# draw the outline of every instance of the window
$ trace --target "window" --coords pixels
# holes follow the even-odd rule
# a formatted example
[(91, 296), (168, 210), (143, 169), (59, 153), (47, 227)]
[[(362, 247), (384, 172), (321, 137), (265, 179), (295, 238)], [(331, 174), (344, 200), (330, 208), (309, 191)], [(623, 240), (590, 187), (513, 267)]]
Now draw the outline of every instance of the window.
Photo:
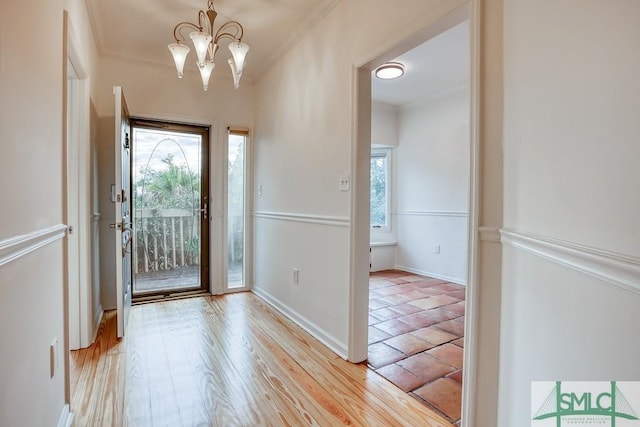
[(245, 257), (246, 247), (245, 243), (246, 235), (245, 230), (246, 212), (246, 161), (248, 133), (246, 131), (229, 129), (227, 153), (228, 157), (227, 180), (227, 260), (228, 288), (236, 288), (245, 286)]
[(387, 149), (384, 150), (374, 149), (371, 155), (371, 176), (370, 199), (370, 224), (373, 229), (384, 231), (390, 230), (390, 170), (391, 152)]

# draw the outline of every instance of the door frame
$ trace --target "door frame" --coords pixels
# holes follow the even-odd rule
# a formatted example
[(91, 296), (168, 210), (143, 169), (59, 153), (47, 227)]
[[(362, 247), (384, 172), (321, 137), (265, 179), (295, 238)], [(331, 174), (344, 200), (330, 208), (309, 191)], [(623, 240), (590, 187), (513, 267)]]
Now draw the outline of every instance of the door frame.
[[(251, 288), (253, 283), (253, 193), (254, 189), (253, 180), (253, 132), (251, 126), (244, 125), (240, 122), (230, 123), (202, 116), (161, 114), (162, 113), (136, 113), (135, 118), (143, 120), (193, 124), (199, 126), (209, 126), (209, 132), (209, 262), (209, 293), (213, 295), (219, 295), (236, 292), (240, 292)], [(225, 254), (226, 254), (226, 207), (225, 203), (226, 193), (225, 187), (227, 170), (226, 164), (228, 127), (245, 128), (249, 130), (247, 158), (246, 165), (248, 175), (246, 185), (247, 196), (245, 209), (246, 213), (246, 264), (245, 271), (246, 276), (244, 288), (229, 289), (227, 285)]]
[[(65, 400), (65, 407), (71, 408), (70, 349), (87, 347), (92, 343), (98, 324), (93, 324), (91, 279), (92, 261), (88, 255), (91, 244), (90, 232), (91, 228), (90, 181), (91, 174), (89, 114), (90, 108), (90, 91), (88, 73), (81, 58), (79, 38), (73, 27), (69, 11), (63, 10), (62, 97), (63, 101), (62, 116), (62, 218), (67, 227), (74, 226), (78, 242), (78, 257), (71, 259), (69, 251), (69, 234), (63, 243), (63, 316), (64, 338), (63, 352)], [(72, 177), (78, 180), (78, 191), (70, 195), (69, 182)], [(72, 268), (78, 271), (78, 280), (71, 283), (69, 279)], [(77, 211), (76, 225), (70, 223), (72, 209)], [(76, 161), (70, 164), (69, 159), (74, 149), (77, 153)], [(68, 95), (70, 88), (74, 95), (75, 105)]]
[[(205, 152), (203, 156), (203, 168), (208, 179), (204, 183), (202, 191), (207, 196), (208, 206), (208, 214), (206, 220), (202, 222), (201, 233), (206, 233), (205, 246), (202, 247), (201, 259), (206, 262), (206, 267), (202, 273), (203, 266), (201, 261), (201, 277), (207, 279), (206, 287), (201, 285), (201, 289), (170, 292), (172, 294), (187, 294), (210, 293), (211, 287), (211, 226), (212, 218), (211, 181), (211, 154), (212, 126), (187, 121), (154, 117), (130, 116), (131, 142), (130, 172), (134, 172), (133, 154), (135, 147), (134, 128), (158, 129), (167, 125), (171, 127), (165, 130), (179, 132), (182, 126), (188, 134), (191, 128), (202, 128), (204, 136), (202, 141)], [(168, 293), (160, 290), (160, 292), (150, 292), (136, 295), (132, 294), (134, 302), (155, 300)], [(132, 221), (134, 230), (132, 249), (137, 246), (137, 233), (135, 233), (135, 218), (133, 178), (130, 183)], [(132, 290), (134, 286), (135, 274), (132, 266)]]
[(470, 170), (468, 232), (468, 263), (465, 326), (464, 367), (462, 405), (462, 427), (475, 426), (475, 398), (478, 345), (477, 341), (478, 307), (478, 236), (480, 189), (479, 127), (480, 101), (479, 87), (480, 81), (480, 0), (470, 0), (451, 12), (443, 15), (408, 37), (376, 53), (353, 67), (353, 103), (354, 131), (352, 139), (352, 171), (350, 260), (348, 359), (354, 363), (366, 360), (368, 347), (367, 333), (368, 327), (369, 261), (370, 222), (369, 213), (371, 133), (371, 73), (376, 67), (449, 28), (465, 19), (470, 19)]
[[(64, 16), (65, 37), (64, 70), (64, 152), (63, 171), (64, 187), (63, 216), (66, 224), (73, 227), (73, 235), (77, 239), (78, 255), (76, 259), (70, 259), (67, 246), (66, 262), (68, 289), (68, 338), (70, 349), (87, 348), (92, 342), (96, 325), (93, 324), (91, 282), (91, 220), (91, 164), (89, 119), (90, 103), (88, 74), (81, 58), (78, 39), (72, 25), (69, 14), (65, 11)], [(78, 271), (78, 281), (69, 282), (69, 272), (73, 269)], [(69, 184), (74, 179), (77, 183), (77, 191), (70, 191)], [(68, 99), (69, 89), (74, 99)]]

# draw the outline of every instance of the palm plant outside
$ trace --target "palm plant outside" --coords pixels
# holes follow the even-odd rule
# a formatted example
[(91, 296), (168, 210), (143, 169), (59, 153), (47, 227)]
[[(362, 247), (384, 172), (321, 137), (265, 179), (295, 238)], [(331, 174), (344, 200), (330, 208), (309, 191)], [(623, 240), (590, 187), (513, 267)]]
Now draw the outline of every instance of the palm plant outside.
[[(142, 166), (133, 187), (135, 213), (139, 220), (137, 225), (138, 237), (138, 252), (137, 261), (140, 269), (145, 269), (144, 263), (153, 260), (153, 264), (145, 267), (154, 271), (158, 268), (164, 269), (177, 268), (182, 261), (187, 265), (197, 264), (199, 260), (200, 246), (198, 228), (201, 186), (199, 171), (193, 171), (185, 164), (177, 164), (173, 155), (169, 153), (161, 159), (162, 167), (157, 169), (150, 168), (146, 165)], [(181, 213), (177, 220), (182, 221), (182, 229), (186, 236), (182, 235), (182, 241), (177, 241), (177, 247), (186, 249), (186, 259), (170, 253), (176, 243), (176, 239), (181, 239), (179, 232), (180, 222), (166, 220), (169, 215), (174, 216)], [(163, 242), (168, 242), (165, 248)]]
[(386, 213), (387, 197), (387, 187), (386, 158), (380, 157), (371, 157), (371, 171), (370, 210), (370, 223), (372, 227), (384, 227), (387, 223)]
[(198, 173), (192, 171), (185, 165), (176, 165), (173, 154), (167, 154), (161, 161), (167, 167), (159, 170), (141, 168), (140, 177), (134, 184), (134, 191), (136, 195), (134, 203), (136, 210), (143, 209), (164, 209), (168, 208), (191, 209), (199, 205), (200, 191), (200, 177)]

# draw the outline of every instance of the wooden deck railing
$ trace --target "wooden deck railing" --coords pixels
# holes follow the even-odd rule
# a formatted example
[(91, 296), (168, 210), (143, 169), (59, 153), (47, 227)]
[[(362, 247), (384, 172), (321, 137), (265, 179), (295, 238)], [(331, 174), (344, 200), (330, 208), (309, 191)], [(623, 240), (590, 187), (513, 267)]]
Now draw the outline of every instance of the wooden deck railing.
[(134, 260), (134, 267), (135, 273), (153, 271), (168, 270), (183, 266), (199, 265), (200, 261), (201, 244), (200, 239), (200, 212), (186, 209), (145, 209), (134, 212), (135, 247)]

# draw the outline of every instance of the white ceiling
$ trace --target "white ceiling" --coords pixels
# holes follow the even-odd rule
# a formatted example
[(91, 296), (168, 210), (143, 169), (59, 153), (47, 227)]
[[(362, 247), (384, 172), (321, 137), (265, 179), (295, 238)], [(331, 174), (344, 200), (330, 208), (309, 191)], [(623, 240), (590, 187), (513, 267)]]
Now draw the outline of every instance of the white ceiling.
[(419, 46), (392, 60), (405, 65), (405, 74), (400, 78), (392, 80), (381, 80), (372, 75), (372, 100), (379, 102), (399, 106), (442, 93), (457, 87), (469, 84), (470, 69), (469, 30), (469, 21), (465, 21), (431, 39)]
[[(174, 67), (167, 45), (173, 42), (173, 29), (176, 24), (183, 21), (196, 22), (199, 9), (207, 10), (207, 0), (86, 0), (97, 44), (100, 53), (128, 59), (135, 59)], [(214, 5), (218, 15), (214, 31), (225, 22), (232, 20), (238, 21), (244, 28), (244, 40), (250, 47), (242, 80), (251, 80), (258, 76), (285, 52), (309, 28), (336, 4), (338, 0), (215, 0)], [(220, 67), (230, 55), (224, 45), (216, 56), (224, 55), (217, 62)], [(192, 50), (186, 66), (195, 68), (195, 54)], [(230, 76), (230, 70), (225, 66), (225, 70)]]
[[(86, 0), (95, 37), (100, 53), (130, 60), (140, 60), (173, 68), (173, 62), (166, 45), (173, 42), (173, 28), (179, 21), (196, 22), (198, 10), (207, 8), (207, 0)], [(243, 80), (252, 80), (258, 77), (283, 54), (310, 28), (329, 11), (340, 0), (215, 0), (214, 5), (218, 14), (215, 29), (225, 22), (236, 19), (244, 28), (244, 41), (250, 45)], [(372, 94), (375, 101), (396, 105), (402, 105), (469, 83), (469, 25), (467, 20), (395, 59), (405, 65), (406, 71), (404, 77), (386, 82), (372, 77)], [(217, 56), (223, 56), (217, 60), (219, 66), (214, 73), (231, 77), (227, 66), (222, 66), (229, 54), (224, 45)], [(186, 67), (195, 69), (195, 54), (191, 51)]]

